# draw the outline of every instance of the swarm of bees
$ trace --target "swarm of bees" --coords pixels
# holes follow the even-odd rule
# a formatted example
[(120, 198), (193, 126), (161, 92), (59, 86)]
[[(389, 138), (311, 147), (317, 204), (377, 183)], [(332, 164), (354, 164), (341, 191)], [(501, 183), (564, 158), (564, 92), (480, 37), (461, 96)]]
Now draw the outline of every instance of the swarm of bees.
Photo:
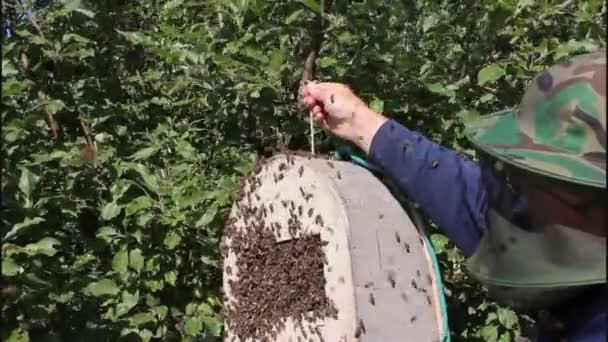
[[(242, 190), (236, 202), (234, 215), (228, 220), (224, 237), (225, 245), (223, 253), (225, 257), (231, 252), (235, 255), (235, 267), (225, 266), (225, 275), (231, 276), (227, 282), (233, 299), (229, 302), (225, 296), (225, 317), (232, 339), (276, 340), (277, 335), (285, 326), (286, 317), (290, 317), (305, 340), (314, 335), (323, 341), (319, 327), (313, 323), (328, 317), (337, 319), (337, 310), (334, 304), (325, 294), (325, 280), (323, 269), (327, 262), (323, 248), (327, 244), (318, 234), (304, 233), (302, 219), (306, 215), (311, 219), (315, 213), (313, 206), (305, 210), (299, 199), (275, 197), (276, 203), (264, 200), (257, 191), (262, 184), (260, 173), (269, 166), (262, 159), (254, 168), (254, 173), (247, 178), (241, 186)], [(285, 162), (280, 162), (275, 170), (265, 170), (272, 175), (272, 181), (277, 183), (285, 179), (286, 174), (295, 164), (295, 156), (287, 154)], [(273, 220), (277, 202), (289, 213), (285, 230), (282, 224)], [(299, 187), (301, 198), (308, 203), (314, 195)], [(323, 215), (317, 213), (314, 217), (314, 224), (324, 227)], [(277, 241), (281, 236), (281, 231), (286, 231), (289, 235), (287, 240)], [(297, 173), (298, 177), (302, 177), (305, 166), (299, 166)]]
[[(258, 189), (262, 184), (261, 172), (263, 168), (275, 183), (285, 180), (287, 174), (296, 164), (294, 155), (303, 155), (310, 159), (310, 154), (295, 153), (286, 155), (285, 161), (280, 162), (275, 170), (269, 170), (263, 159), (254, 168), (254, 172), (242, 184), (233, 215), (228, 221), (225, 230), (223, 253), (225, 258), (230, 251), (235, 257), (235, 264), (224, 268), (226, 275), (231, 277), (227, 282), (233, 299), (229, 302), (226, 297), (224, 306), (227, 328), (233, 340), (274, 340), (285, 327), (286, 319), (290, 317), (305, 342), (313, 335), (324, 341), (317, 323), (327, 318), (337, 319), (338, 312), (332, 300), (325, 293), (324, 265), (328, 264), (323, 248), (329, 243), (322, 241), (318, 234), (304, 232), (302, 218), (310, 218), (314, 224), (334, 235), (331, 227), (326, 227), (322, 215), (315, 211), (312, 192), (307, 192), (304, 187), (298, 186), (299, 198), (283, 198), (279, 192), (274, 198), (275, 203), (259, 195)], [(389, 270), (386, 279), (391, 288), (401, 291), (401, 298), (407, 302), (408, 297), (399, 286), (407, 286), (407, 280), (398, 285), (395, 273)], [(428, 305), (432, 304), (431, 297), (425, 288), (419, 286), (415, 279), (411, 279), (410, 286), (425, 297)], [(366, 333), (365, 323), (359, 318), (353, 335), (357, 338)], [(377, 302), (373, 292), (373, 282), (367, 282), (364, 287), (369, 288), (368, 303), (375, 307)], [(288, 212), (286, 225), (273, 219), (276, 211)], [(396, 231), (394, 237), (397, 244), (403, 244), (406, 253), (411, 253), (410, 246)], [(304, 165), (298, 165), (294, 175), (301, 178), (305, 171)], [(334, 163), (327, 159), (329, 169), (335, 169)], [(338, 276), (338, 283), (345, 284), (344, 276)], [(340, 171), (335, 170), (335, 178), (342, 179)], [(287, 232), (287, 240), (281, 239), (281, 232)], [(433, 279), (427, 274), (426, 279), (430, 286)], [(417, 316), (412, 316), (409, 322), (414, 323)], [(383, 220), (384, 214), (378, 213), (378, 219)], [(422, 275), (418, 270), (415, 275), (420, 279)], [(332, 267), (327, 267), (327, 273), (332, 272)], [(339, 244), (334, 244), (337, 252)]]

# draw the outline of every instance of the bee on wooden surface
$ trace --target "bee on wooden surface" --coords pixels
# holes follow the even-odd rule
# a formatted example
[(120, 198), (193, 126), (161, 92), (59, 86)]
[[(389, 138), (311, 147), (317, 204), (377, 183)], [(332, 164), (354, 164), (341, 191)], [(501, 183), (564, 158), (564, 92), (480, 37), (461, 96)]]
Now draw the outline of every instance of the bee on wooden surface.
[(318, 214), (315, 218), (315, 224), (317, 224), (321, 226), (322, 228), (324, 224), (324, 222), (322, 216)]
[(409, 254), (410, 252), (410, 245), (407, 243), (405, 243), (405, 248), (407, 253)]
[(284, 177), (284, 176), (282, 173), (278, 175), (278, 181), (281, 181)]
[(312, 208), (310, 208), (307, 213), (308, 217), (310, 218), (312, 215), (314, 211), (314, 209)]
[(302, 166), (301, 165), (298, 171), (299, 177), (302, 177), (304, 171), (304, 167)]
[(342, 179), (340, 171), (337, 171), (336, 175), (338, 179)]
[(398, 244), (399, 243), (401, 242), (401, 239), (398, 233), (396, 231), (395, 236), (395, 238)]
[(365, 288), (369, 288), (374, 285), (374, 283), (370, 281), (370, 282), (365, 283), (364, 286)]
[(269, 209), (271, 213), (274, 213), (274, 208), (273, 204), (269, 204)]
[(410, 318), (410, 323), (414, 323), (416, 321), (417, 317), (415, 315)]
[(411, 284), (412, 288), (417, 289), (418, 289), (417, 282), (416, 284), (415, 280), (411, 280), (410, 286)]
[(375, 299), (373, 293), (370, 293), (369, 296), (369, 301), (371, 305), (375, 306)]
[(389, 272), (388, 277), (388, 281), (392, 288), (396, 288), (395, 287), (396, 282), (394, 278), (394, 274), (391, 272)]

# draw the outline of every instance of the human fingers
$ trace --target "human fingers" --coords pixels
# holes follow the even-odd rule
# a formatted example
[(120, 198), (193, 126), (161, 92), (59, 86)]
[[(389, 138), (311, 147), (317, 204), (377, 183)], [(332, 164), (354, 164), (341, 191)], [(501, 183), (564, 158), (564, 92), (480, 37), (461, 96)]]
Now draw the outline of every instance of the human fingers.
[(303, 98), (303, 102), (308, 106), (311, 107), (315, 105), (317, 101), (314, 97), (310, 96), (306, 96)]
[(324, 112), (321, 106), (319, 105), (315, 105), (312, 109), (313, 114), (318, 115), (324, 115)]
[(325, 83), (317, 83), (311, 82), (306, 85), (303, 90), (306, 96), (311, 96), (316, 100), (324, 103), (328, 102), (330, 97), (331, 89), (327, 89), (332, 87)]

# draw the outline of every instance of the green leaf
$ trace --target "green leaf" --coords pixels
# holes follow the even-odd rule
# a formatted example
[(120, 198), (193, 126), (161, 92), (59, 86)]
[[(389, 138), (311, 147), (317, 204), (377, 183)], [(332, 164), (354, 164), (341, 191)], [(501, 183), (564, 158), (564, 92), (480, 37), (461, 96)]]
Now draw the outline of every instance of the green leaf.
[(29, 335), (27, 331), (25, 331), (21, 328), (17, 328), (13, 330), (12, 330), (10, 334), (6, 340), (6, 342), (29, 342)]
[(189, 161), (193, 161), (196, 160), (197, 151), (196, 150), (190, 143), (184, 140), (178, 140), (176, 143), (175, 150), (180, 156)]
[(103, 226), (97, 231), (96, 236), (96, 237), (101, 239), (107, 242), (111, 242), (113, 239), (113, 237), (119, 237), (123, 235), (119, 233), (113, 228), (108, 226)]
[(17, 265), (13, 259), (9, 257), (5, 256), (2, 259), (2, 275), (11, 277), (23, 272), (23, 268)]
[(36, 217), (34, 218), (27, 218), (23, 221), (14, 225), (12, 229), (4, 236), (2, 240), (5, 241), (16, 237), (26, 232), (29, 227), (33, 226), (45, 221), (45, 219), (41, 217)]
[(160, 321), (161, 320), (164, 320), (168, 313), (168, 311), (169, 311), (167, 306), (163, 305), (159, 306), (157, 306), (151, 309), (159, 316)]
[(128, 313), (132, 308), (136, 306), (139, 300), (139, 290), (132, 294), (127, 291), (123, 291), (121, 297), (121, 301), (117, 304), (116, 309), (116, 319)]
[(212, 222), (216, 215), (218, 210), (217, 206), (213, 205), (207, 209), (207, 210), (195, 224), (196, 227), (202, 227), (206, 226), (210, 223)]
[(18, 71), (13, 64), (9, 61), (10, 60), (4, 59), (2, 61), (2, 76), (5, 77), (11, 76), (16, 74), (19, 72)]
[(322, 9), (319, 2), (315, 0), (301, 0), (302, 4), (303, 4), (310, 9), (318, 13), (321, 13)]
[(449, 241), (446, 236), (442, 234), (436, 233), (437, 234), (432, 234), (430, 238), (432, 244), (437, 253), (441, 253), (446, 250), (446, 249), (448, 245)]
[(177, 246), (181, 241), (181, 237), (176, 233), (172, 231), (167, 234), (163, 242), (168, 249), (171, 250), (175, 249)]
[(114, 218), (120, 214), (121, 209), (116, 202), (113, 201), (106, 204), (102, 209), (101, 214), (101, 218), (105, 220), (110, 220)]
[(147, 168), (140, 164), (138, 164), (133, 168), (136, 172), (140, 173), (139, 174), (142, 178), (146, 187), (147, 188), (152, 191), (156, 193), (158, 193), (159, 187), (158, 181), (155, 175), (150, 172)]
[(149, 322), (151, 322), (155, 321), (154, 314), (150, 312), (143, 312), (141, 313), (137, 313), (129, 317), (130, 324), (135, 326), (139, 326)]
[(125, 216), (130, 216), (144, 209), (151, 207), (152, 203), (152, 199), (150, 197), (143, 195), (145, 196), (140, 196), (131, 201), (125, 208)]
[(497, 313), (499, 321), (504, 327), (508, 329), (512, 329), (518, 322), (518, 318), (515, 312), (507, 308), (500, 308), (500, 306), (497, 310)]
[(222, 323), (219, 319), (214, 316), (204, 316), (203, 315), (202, 320), (207, 330), (208, 331), (214, 336), (218, 337), (221, 335), (222, 329)]
[(201, 332), (203, 327), (202, 324), (201, 320), (197, 317), (189, 317), (184, 326), (185, 331), (188, 335), (193, 336), (195, 336)]
[(201, 262), (208, 265), (216, 267), (218, 266), (218, 260), (215, 259), (209, 256), (207, 256), (203, 255), (202, 257), (201, 255)]
[(481, 335), (484, 341), (491, 342), (496, 342), (498, 338), (498, 329), (496, 325), (487, 325), (489, 326), (484, 326), (481, 330)]
[(432, 92), (438, 94), (446, 96), (451, 98), (455, 96), (456, 95), (454, 90), (455, 88), (454, 87), (446, 86), (443, 84), (439, 82), (435, 82), (435, 83), (426, 84), (427, 89)]
[(85, 44), (92, 42), (91, 40), (80, 35), (73, 33), (67, 33), (63, 35), (62, 40), (64, 43), (75, 42)]
[(49, 237), (45, 237), (37, 242), (29, 244), (25, 246), (24, 250), (27, 254), (31, 256), (41, 254), (49, 256), (55, 255), (57, 251), (54, 247), (56, 245), (61, 245), (60, 241), (54, 238)]
[(378, 113), (383, 113), (384, 109), (384, 101), (376, 97), (375, 96), (371, 102), (370, 101), (369, 108)]
[(24, 167), (21, 167), (21, 174), (18, 186), (21, 191), (26, 197), (30, 198), (34, 191), (40, 179), (40, 177), (32, 172), (28, 169)]
[(180, 6), (183, 4), (183, 0), (170, 0), (163, 6), (163, 10), (166, 10), (175, 8)]
[(166, 272), (164, 275), (165, 282), (173, 286), (175, 286), (177, 279), (177, 272), (175, 271), (168, 271), (170, 272)]
[(291, 13), (285, 20), (285, 24), (288, 25), (292, 24), (294, 22), (302, 16), (303, 11), (302, 9), (298, 9)]
[(478, 111), (474, 110), (468, 110), (464, 109), (455, 114), (462, 122), (466, 124), (476, 120), (480, 117), (480, 113)]
[(119, 291), (117, 284), (112, 280), (107, 278), (98, 281), (90, 283), (85, 289), (86, 292), (92, 295), (97, 297), (101, 296), (110, 295), (112, 296), (117, 294)]
[(136, 248), (130, 251), (129, 260), (129, 266), (139, 272), (144, 266), (144, 259), (142, 255), (142, 251), (140, 249)]
[(128, 259), (128, 253), (126, 250), (122, 250), (117, 253), (114, 256), (112, 260), (112, 268), (115, 272), (122, 273), (126, 272), (129, 260)]
[(497, 64), (493, 64), (488, 66), (487, 66), (480, 70), (477, 76), (478, 81), (478, 85), (482, 86), (483, 85), (494, 82), (504, 76), (506, 73), (504, 66)]
[(45, 104), (45, 110), (51, 114), (52, 115), (56, 114), (59, 111), (65, 107), (64, 101), (55, 99), (56, 100), (48, 100)]
[(75, 11), (80, 13), (90, 18), (94, 18), (95, 17), (95, 13), (92, 11), (87, 9), (81, 8), (77, 8), (79, 9), (75, 9)]
[(337, 60), (335, 58), (327, 56), (321, 58), (318, 63), (321, 68), (323, 68), (336, 65), (337, 64)]
[(156, 153), (159, 149), (157, 146), (150, 146), (139, 150), (129, 157), (132, 159), (135, 160), (140, 160), (149, 158), (151, 156)]
[(270, 68), (275, 72), (280, 72), (282, 66), (285, 61), (286, 55), (286, 53), (284, 49), (276, 49), (271, 53), (270, 60)]

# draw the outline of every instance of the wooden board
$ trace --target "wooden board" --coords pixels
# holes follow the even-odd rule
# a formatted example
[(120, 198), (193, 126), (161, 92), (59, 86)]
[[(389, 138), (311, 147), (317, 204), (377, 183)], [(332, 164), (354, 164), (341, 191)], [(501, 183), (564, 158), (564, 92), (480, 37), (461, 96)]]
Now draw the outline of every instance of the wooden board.
[[(300, 156), (290, 156), (282, 154), (266, 160), (256, 177), (259, 183), (250, 199), (253, 206), (272, 206), (274, 209), (267, 221), (276, 222), (282, 227), (276, 237), (280, 240), (291, 239), (287, 227), (290, 204), (284, 207), (282, 201), (304, 207), (300, 218), (304, 232), (318, 233), (327, 244), (324, 249), (328, 261), (324, 271), (326, 282), (325, 291), (338, 310), (337, 319), (329, 318), (306, 324), (320, 330), (322, 338), (308, 334), (306, 340), (288, 316), (284, 327), (274, 341), (297, 341), (299, 336), (302, 341), (401, 341), (439, 341), (442, 334), (442, 318), (440, 314), (435, 277), (422, 239), (415, 226), (397, 201), (383, 184), (368, 171), (352, 163)], [(228, 250), (224, 263), (224, 290), (227, 302), (235, 300), (230, 291), (229, 280), (238, 281), (234, 252), (230, 248), (230, 239), (226, 239)], [(248, 199), (243, 198), (240, 203), (235, 203), (231, 215), (237, 230), (247, 229), (240, 212)], [(233, 337), (229, 324), (226, 328), (226, 341), (241, 341)], [(359, 334), (355, 333), (361, 320), (366, 328)], [(323, 218), (322, 227), (315, 219), (318, 214)], [(314, 214), (309, 217), (308, 212), (312, 207)], [(231, 270), (230, 275), (226, 270), (228, 266)]]

